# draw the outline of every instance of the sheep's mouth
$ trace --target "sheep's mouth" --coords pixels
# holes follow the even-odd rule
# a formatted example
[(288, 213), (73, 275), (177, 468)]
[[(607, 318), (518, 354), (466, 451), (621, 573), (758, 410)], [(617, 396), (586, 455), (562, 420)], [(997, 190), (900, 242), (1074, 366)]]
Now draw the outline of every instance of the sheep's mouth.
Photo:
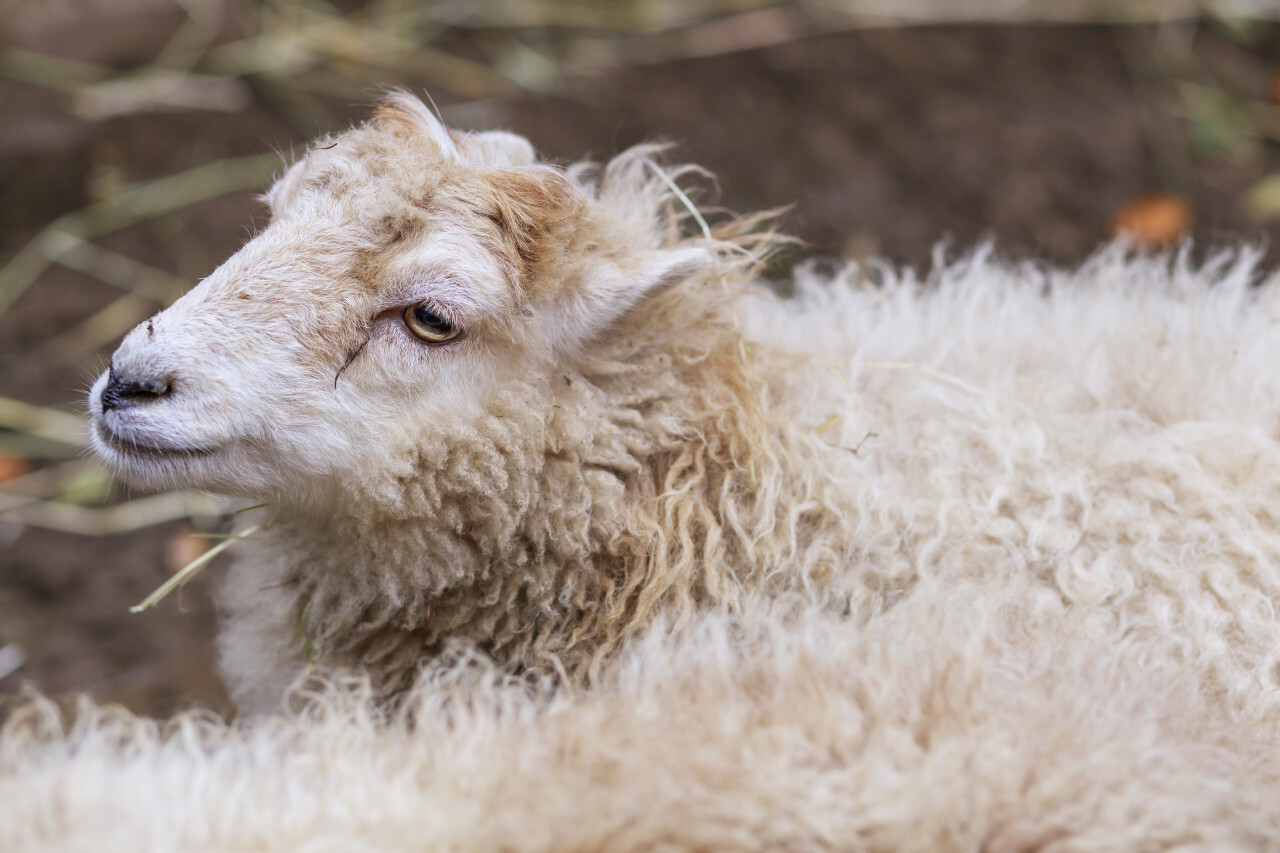
[(174, 458), (187, 458), (207, 456), (217, 451), (217, 447), (163, 445), (147, 443), (135, 437), (127, 437), (117, 434), (104, 422), (100, 420), (95, 424), (96, 435), (109, 449), (123, 456), (157, 461)]

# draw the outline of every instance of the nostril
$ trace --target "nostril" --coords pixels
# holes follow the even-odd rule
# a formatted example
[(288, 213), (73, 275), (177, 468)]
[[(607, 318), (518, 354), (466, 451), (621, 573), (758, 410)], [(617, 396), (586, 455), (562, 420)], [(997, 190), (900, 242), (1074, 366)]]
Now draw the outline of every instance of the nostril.
[(129, 404), (149, 402), (160, 398), (170, 393), (171, 385), (167, 378), (150, 377), (136, 378), (120, 378), (112, 366), (109, 370), (108, 381), (101, 395), (101, 405), (104, 412)]
[(156, 396), (161, 396), (167, 393), (169, 389), (169, 385), (166, 381), (157, 379), (143, 379), (141, 380), (135, 380), (124, 384), (127, 390), (126, 393), (133, 396), (141, 396), (145, 395)]

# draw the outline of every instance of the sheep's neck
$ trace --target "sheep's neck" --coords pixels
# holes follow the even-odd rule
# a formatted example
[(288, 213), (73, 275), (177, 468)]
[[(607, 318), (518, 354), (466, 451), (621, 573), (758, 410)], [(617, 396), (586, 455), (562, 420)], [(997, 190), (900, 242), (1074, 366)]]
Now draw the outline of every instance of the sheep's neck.
[(297, 592), (296, 606), (304, 641), (322, 662), (371, 674), (388, 690), (401, 689), (424, 658), (440, 655), (456, 643), (482, 649), (501, 662), (523, 668), (537, 665), (539, 657), (564, 651), (563, 632), (604, 594), (593, 582), (618, 531), (617, 508), (625, 488), (619, 476), (585, 469), (580, 448), (548, 454), (547, 409), (513, 395), (490, 406), (466, 440), (426, 437), (403, 457), (409, 460), (397, 473), (394, 488), (378, 483), (331, 513), (282, 514), (273, 529), (277, 553), (291, 555), (288, 581)]

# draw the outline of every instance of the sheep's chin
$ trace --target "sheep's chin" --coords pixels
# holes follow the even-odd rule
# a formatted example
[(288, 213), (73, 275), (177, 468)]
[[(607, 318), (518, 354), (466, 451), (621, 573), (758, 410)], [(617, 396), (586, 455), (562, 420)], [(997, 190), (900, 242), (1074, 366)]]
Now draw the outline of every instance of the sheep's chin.
[(169, 488), (177, 486), (191, 486), (204, 479), (201, 475), (211, 459), (222, 452), (222, 448), (211, 446), (195, 446), (189, 447), (153, 445), (135, 438), (122, 436), (114, 432), (101, 420), (95, 420), (91, 434), (92, 445), (99, 458), (113, 471), (135, 486), (150, 488)]

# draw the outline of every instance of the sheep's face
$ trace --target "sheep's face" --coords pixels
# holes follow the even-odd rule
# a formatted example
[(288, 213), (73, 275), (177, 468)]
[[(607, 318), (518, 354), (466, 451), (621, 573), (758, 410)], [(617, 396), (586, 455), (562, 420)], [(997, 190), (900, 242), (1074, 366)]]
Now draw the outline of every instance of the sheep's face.
[(416, 99), (396, 95), (370, 123), (317, 147), (290, 169), (269, 194), (270, 225), (190, 293), (128, 335), (91, 391), (92, 437), (97, 452), (117, 471), (142, 486), (185, 486), (261, 498), (304, 497), (354, 471), (383, 471), (387, 457), (417, 442), (423, 429), (464, 431), (492, 389), (517, 378), (548, 374), (650, 291), (687, 276), (709, 260), (704, 250), (610, 246), (614, 232), (584, 191), (554, 168), (537, 164), (527, 141), (505, 133), (456, 134), (444, 129)]

